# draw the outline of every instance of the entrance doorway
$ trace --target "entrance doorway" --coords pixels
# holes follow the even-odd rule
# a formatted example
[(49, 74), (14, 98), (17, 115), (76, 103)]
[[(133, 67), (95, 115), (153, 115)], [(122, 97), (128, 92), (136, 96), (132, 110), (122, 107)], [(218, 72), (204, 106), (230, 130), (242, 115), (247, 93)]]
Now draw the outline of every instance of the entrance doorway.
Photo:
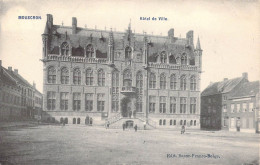
[(126, 126), (126, 128), (133, 128), (134, 122), (131, 120), (129, 120), (125, 122)]
[(131, 104), (131, 100), (127, 97), (125, 98), (123, 98), (121, 102), (121, 113), (123, 117), (130, 117), (130, 119), (132, 115)]

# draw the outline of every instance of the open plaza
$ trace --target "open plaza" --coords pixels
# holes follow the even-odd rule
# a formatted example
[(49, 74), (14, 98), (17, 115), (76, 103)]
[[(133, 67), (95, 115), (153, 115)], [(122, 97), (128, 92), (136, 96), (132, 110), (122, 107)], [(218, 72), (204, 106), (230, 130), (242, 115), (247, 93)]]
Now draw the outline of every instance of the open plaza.
[(0, 132), (0, 164), (27, 164), (25, 165), (36, 164), (203, 164), (207, 165), (212, 164), (224, 164), (228, 165), (247, 164), (258, 164), (259, 152), (259, 134), (252, 134), (235, 132), (221, 131), (186, 130), (185, 134), (181, 134), (180, 131), (152, 129), (154, 130), (141, 130), (127, 129), (124, 131), (121, 129), (108, 129), (101, 127), (70, 125), (37, 125), (37, 123), (1, 123)]

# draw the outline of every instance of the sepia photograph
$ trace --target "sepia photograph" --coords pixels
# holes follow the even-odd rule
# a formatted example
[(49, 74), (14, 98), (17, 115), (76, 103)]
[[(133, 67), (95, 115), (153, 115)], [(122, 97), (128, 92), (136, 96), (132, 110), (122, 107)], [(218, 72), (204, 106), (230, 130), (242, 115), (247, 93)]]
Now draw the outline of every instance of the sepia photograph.
[(59, 0), (0, 0), (0, 165), (54, 165), (58, 164), (97, 165), (218, 165), (259, 165), (260, 147), (260, 28), (260, 2), (256, 0), (167, 0), (163, 1), (155, 0), (75, 0), (71, 1)]

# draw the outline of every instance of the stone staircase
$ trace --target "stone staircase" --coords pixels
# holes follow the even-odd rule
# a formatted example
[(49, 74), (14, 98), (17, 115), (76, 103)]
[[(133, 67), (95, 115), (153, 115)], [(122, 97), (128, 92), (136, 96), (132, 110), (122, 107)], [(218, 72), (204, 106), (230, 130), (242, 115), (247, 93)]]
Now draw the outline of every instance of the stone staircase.
[(122, 118), (121, 113), (119, 113), (114, 116), (110, 118), (109, 117), (105, 123), (105, 127), (109, 121), (109, 128), (113, 128), (122, 129), (122, 126), (124, 122), (129, 121), (129, 120), (134, 122), (134, 126), (136, 123), (138, 127), (138, 129), (144, 129), (144, 126), (145, 122), (146, 124), (146, 129), (156, 129), (156, 122), (152, 120), (149, 117), (148, 120), (147, 124), (146, 122), (146, 119), (143, 115), (137, 117), (131, 118), (127, 117), (123, 117)]

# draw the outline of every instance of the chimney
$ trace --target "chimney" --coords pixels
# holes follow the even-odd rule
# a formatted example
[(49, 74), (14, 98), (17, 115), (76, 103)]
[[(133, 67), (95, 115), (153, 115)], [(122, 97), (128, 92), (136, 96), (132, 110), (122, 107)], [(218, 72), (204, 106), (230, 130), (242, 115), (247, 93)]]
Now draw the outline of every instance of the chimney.
[(189, 45), (193, 45), (193, 31), (191, 30), (187, 32), (186, 35), (186, 39), (188, 39), (188, 43)]
[(249, 73), (246, 72), (242, 73), (242, 77), (246, 79), (247, 81), (248, 79), (248, 74)]
[(51, 14), (47, 14), (47, 22), (48, 28), (52, 28), (53, 24), (53, 16)]
[(77, 26), (77, 18), (76, 17), (72, 17), (72, 34), (76, 34)]
[(229, 78), (224, 78), (224, 81), (227, 81), (228, 79)]
[(15, 74), (18, 74), (18, 69), (14, 69)]
[(174, 37), (174, 29), (172, 27), (168, 32), (168, 37)]
[(12, 67), (8, 67), (8, 70), (11, 71), (12, 71)]
[(2, 60), (0, 60), (0, 67), (2, 67)]

